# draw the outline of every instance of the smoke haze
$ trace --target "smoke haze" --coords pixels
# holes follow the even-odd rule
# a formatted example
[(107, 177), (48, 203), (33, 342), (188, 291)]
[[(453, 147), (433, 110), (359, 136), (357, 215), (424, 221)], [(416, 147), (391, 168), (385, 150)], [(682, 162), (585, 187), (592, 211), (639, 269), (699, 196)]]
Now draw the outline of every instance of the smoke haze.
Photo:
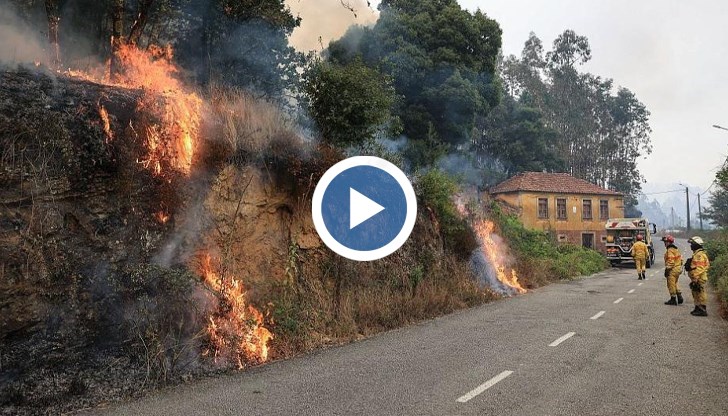
[(352, 24), (369, 25), (375, 23), (380, 13), (372, 5), (371, 9), (365, 0), (345, 0), (343, 3), (348, 5), (354, 10), (353, 12), (345, 7), (340, 0), (286, 0), (286, 3), (290, 8), (294, 16), (298, 15), (302, 19), (300, 27), (294, 30), (289, 40), (291, 45), (300, 51), (309, 51), (313, 50), (320, 51), (328, 46), (329, 42), (340, 38)]
[(7, 64), (12, 64), (42, 62), (46, 61), (46, 53), (42, 34), (25, 24), (11, 5), (5, 1), (0, 1), (0, 63)]

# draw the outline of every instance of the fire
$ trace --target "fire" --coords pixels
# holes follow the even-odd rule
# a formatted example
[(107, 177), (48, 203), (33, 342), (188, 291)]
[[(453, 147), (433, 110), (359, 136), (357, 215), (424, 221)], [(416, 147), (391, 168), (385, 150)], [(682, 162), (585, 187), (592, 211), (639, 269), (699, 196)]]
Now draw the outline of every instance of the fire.
[(113, 132), (111, 128), (109, 116), (107, 110), (102, 106), (104, 105), (99, 104), (99, 114), (103, 124), (102, 123), (103, 129), (106, 135), (106, 142), (109, 143), (113, 138)]
[(495, 272), (495, 276), (501, 284), (507, 288), (510, 293), (525, 293), (526, 289), (521, 286), (518, 280), (517, 274), (514, 269), (510, 269), (510, 274), (507, 273), (506, 260), (507, 257), (504, 251), (504, 246), (495, 242), (493, 238), (494, 224), (492, 221), (484, 220), (474, 223), (473, 228), (481, 243), (481, 247), (482, 253), (490, 263)]
[(202, 259), (201, 272), (206, 285), (219, 296), (221, 304), (217, 312), (210, 316), (207, 328), (207, 333), (210, 339), (211, 351), (206, 351), (206, 354), (213, 353), (214, 357), (224, 356), (235, 359), (239, 368), (243, 368), (243, 362), (248, 361), (263, 362), (267, 360), (269, 351), (268, 343), (273, 338), (273, 334), (263, 326), (263, 314), (254, 307), (246, 302), (247, 294), (239, 280), (234, 278), (224, 278), (212, 267), (212, 259), (209, 254), (205, 254)]
[(156, 212), (154, 216), (157, 221), (162, 224), (166, 224), (170, 218), (170, 215), (166, 212), (162, 210), (163, 211)]
[[(159, 122), (145, 130), (148, 152), (146, 159), (141, 161), (144, 165), (158, 175), (162, 173), (162, 161), (168, 161), (171, 166), (185, 173), (190, 172), (196, 147), (196, 139), (201, 124), (202, 100), (196, 93), (187, 91), (181, 81), (176, 78), (179, 71), (172, 61), (173, 55), (171, 47), (162, 48), (153, 46), (144, 51), (133, 45), (125, 44), (120, 46), (117, 57), (121, 68), (120, 73), (110, 77), (108, 71), (88, 71), (66, 70), (66, 75), (104, 84), (128, 88), (142, 89), (144, 93), (138, 105), (156, 117)], [(104, 110), (100, 109), (105, 125)]]

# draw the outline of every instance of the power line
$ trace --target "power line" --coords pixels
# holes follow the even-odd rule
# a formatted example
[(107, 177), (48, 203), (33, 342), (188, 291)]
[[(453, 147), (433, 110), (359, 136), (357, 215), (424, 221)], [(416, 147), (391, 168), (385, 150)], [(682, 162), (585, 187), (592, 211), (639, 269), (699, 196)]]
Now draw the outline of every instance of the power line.
[(654, 195), (670, 193), (679, 192), (683, 192), (686, 190), (682, 189), (678, 189), (680, 190), (676, 190), (657, 192), (648, 193), (644, 193), (642, 194), (646, 196), (650, 195)]

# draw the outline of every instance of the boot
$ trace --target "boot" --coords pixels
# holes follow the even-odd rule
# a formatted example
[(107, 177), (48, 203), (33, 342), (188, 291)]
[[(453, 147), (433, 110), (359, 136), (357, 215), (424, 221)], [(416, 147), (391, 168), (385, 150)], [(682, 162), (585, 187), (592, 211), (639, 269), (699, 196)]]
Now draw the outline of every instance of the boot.
[(677, 303), (678, 305), (683, 304), (684, 300), (681, 293), (677, 293)]
[(704, 306), (706, 305), (696, 305), (695, 310), (691, 312), (691, 315), (696, 316), (708, 316), (706, 307)]
[(663, 303), (666, 305), (677, 305), (677, 298), (674, 296), (673, 296), (667, 301)]

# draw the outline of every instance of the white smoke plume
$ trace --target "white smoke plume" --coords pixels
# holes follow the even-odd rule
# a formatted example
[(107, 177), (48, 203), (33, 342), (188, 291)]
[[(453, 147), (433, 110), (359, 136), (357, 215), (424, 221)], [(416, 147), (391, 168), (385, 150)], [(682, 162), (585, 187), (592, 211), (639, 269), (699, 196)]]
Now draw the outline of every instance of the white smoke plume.
[(47, 51), (44, 47), (46, 44), (41, 33), (27, 25), (10, 4), (6, 1), (0, 1), (0, 63), (5, 64), (41, 63), (47, 61)]
[(294, 16), (298, 16), (302, 19), (301, 26), (295, 29), (289, 39), (289, 43), (299, 51), (321, 51), (322, 47), (327, 48), (330, 41), (339, 39), (349, 27), (355, 24), (366, 26), (375, 23), (379, 16), (379, 12), (368, 4), (367, 0), (285, 0)]

